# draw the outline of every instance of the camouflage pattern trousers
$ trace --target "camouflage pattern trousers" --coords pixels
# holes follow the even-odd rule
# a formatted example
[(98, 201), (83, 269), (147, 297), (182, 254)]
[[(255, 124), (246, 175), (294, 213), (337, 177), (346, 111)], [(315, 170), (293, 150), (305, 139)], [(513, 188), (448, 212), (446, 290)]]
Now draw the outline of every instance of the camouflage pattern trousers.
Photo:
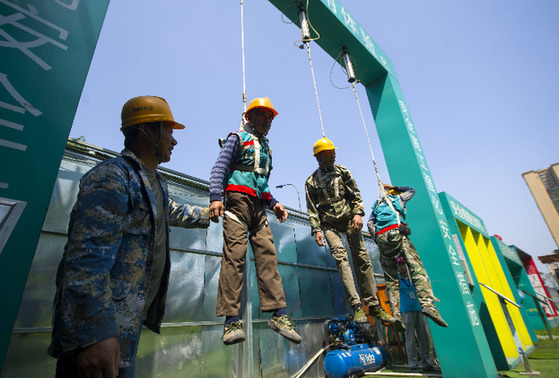
[(398, 229), (392, 229), (377, 236), (376, 241), (380, 254), (380, 262), (384, 272), (391, 308), (394, 315), (399, 315), (400, 311), (400, 294), (398, 270), (398, 265), (395, 259), (398, 255), (403, 258), (408, 268), (410, 278), (416, 290), (417, 296), (422, 308), (433, 306), (434, 300), (434, 296), (429, 278), (421, 260), (414, 246), (407, 236), (401, 235)]
[[(360, 231), (355, 231), (351, 225), (351, 220), (346, 219), (334, 224), (323, 224), (323, 231), (332, 255), (335, 260), (339, 276), (342, 282), (346, 299), (351, 306), (360, 305), (361, 301), (355, 285), (356, 280), (363, 300), (366, 306), (374, 307), (380, 304), (377, 295), (377, 289), (369, 254), (366, 248), (363, 237)], [(349, 260), (348, 254), (342, 240), (342, 234), (346, 234), (352, 258), (355, 275), (355, 280), (353, 275)]]

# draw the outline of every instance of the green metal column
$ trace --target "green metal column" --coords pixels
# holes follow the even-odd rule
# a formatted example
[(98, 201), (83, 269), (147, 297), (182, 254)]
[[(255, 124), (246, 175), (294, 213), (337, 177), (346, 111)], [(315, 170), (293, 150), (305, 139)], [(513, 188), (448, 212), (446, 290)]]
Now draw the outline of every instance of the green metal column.
[[(416, 131), (391, 62), (386, 55), (367, 33), (353, 18), (338, 0), (311, 0), (308, 15), (314, 28), (320, 33), (321, 38), (315, 42), (335, 60), (343, 47), (353, 58), (356, 77), (366, 88), (392, 184), (415, 187), (417, 193), (408, 206), (408, 220), (413, 231), (411, 238), (419, 253), (430, 277), (435, 294), (441, 301), (438, 306), (443, 316), (449, 324), (449, 328), (443, 328), (433, 325), (431, 329), (437, 353), (445, 377), (498, 377), (497, 371), (489, 349), (488, 343), (474, 308), (471, 293), (460, 283), (464, 273), (451, 237), (443, 210), (440, 205), (437, 191)], [(279, 0), (269, 0), (295, 24), (299, 25), (298, 10), (307, 1)]]
[(80, 0), (0, 0), (0, 29), (2, 33), (0, 44), (0, 144), (0, 159), (2, 166), (0, 173), (0, 293), (0, 371), (3, 364), (25, 285), (55, 180), (78, 103), (108, 5), (109, 0), (84, 1)]

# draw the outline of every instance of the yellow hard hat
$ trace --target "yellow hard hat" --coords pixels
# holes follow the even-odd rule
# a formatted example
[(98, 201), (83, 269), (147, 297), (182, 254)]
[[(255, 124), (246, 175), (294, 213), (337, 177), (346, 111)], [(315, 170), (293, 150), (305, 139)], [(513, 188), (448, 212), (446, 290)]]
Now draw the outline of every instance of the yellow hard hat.
[(272, 111), (274, 119), (278, 113), (274, 108), (271, 102), (268, 97), (263, 97), (261, 98), (256, 98), (250, 102), (245, 113), (245, 117), (251, 110), (259, 108), (263, 108)]
[(315, 156), (320, 152), (326, 150), (333, 150), (337, 149), (334, 145), (332, 141), (325, 137), (322, 138), (316, 141), (313, 147), (313, 155)]
[(128, 127), (144, 123), (157, 122), (172, 122), (174, 129), (185, 129), (184, 125), (179, 123), (174, 120), (171, 110), (165, 99), (155, 96), (139, 96), (129, 100), (124, 104), (121, 115), (122, 125), (121, 130)]

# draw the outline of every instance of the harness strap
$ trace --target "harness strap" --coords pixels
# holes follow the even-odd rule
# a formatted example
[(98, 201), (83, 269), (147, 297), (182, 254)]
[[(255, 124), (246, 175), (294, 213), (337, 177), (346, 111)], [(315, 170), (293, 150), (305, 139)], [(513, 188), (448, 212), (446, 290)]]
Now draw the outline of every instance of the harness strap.
[(270, 222), (266, 219), (262, 224), (255, 228), (251, 230), (249, 230), (248, 225), (244, 222), (236, 215), (227, 209), (224, 213), (224, 214), (232, 220), (242, 225), (244, 229), (251, 233), (251, 234), (257, 232), (262, 229), (268, 226)]
[[(334, 195), (330, 196), (326, 188), (327, 187), (322, 187), (322, 192), (326, 200), (319, 202), (317, 206), (319, 207), (323, 205), (328, 205), (338, 201), (341, 199), (340, 195), (339, 184), (340, 178), (337, 174), (335, 178), (334, 176), (332, 187), (333, 186)], [(318, 173), (319, 180), (321, 184), (326, 177), (319, 168)]]
[[(261, 163), (260, 157), (261, 158), (260, 154), (262, 147), (258, 137), (250, 133), (249, 134), (252, 140), (252, 143), (246, 142), (242, 144), (242, 149), (244, 150), (248, 148), (254, 148), (254, 166), (250, 165), (235, 164), (232, 166), (233, 170), (239, 170), (247, 172), (253, 172), (261, 175), (268, 176), (270, 171), (270, 158), (266, 159), (266, 163), (264, 167), (260, 167)], [(271, 148), (268, 147), (268, 155), (271, 155)]]
[(253, 166), (244, 165), (240, 164), (235, 164), (232, 166), (233, 170), (238, 170), (248, 172), (252, 172), (267, 176), (269, 173), (267, 167), (263, 168), (256, 168)]
[(230, 218), (232, 220), (242, 225), (245, 230), (248, 230), (248, 225), (236, 216), (235, 214), (228, 210), (227, 209), (224, 213), (224, 216), (226, 216)]

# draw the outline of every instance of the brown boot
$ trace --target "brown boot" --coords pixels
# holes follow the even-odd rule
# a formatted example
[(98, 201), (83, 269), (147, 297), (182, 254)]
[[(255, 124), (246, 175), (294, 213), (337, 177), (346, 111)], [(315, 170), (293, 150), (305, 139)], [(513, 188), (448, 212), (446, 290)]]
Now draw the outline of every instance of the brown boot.
[(432, 306), (428, 307), (426, 307), (422, 309), (422, 313), (426, 316), (432, 320), (438, 325), (442, 327), (448, 327), (448, 325), (443, 319), (436, 308)]

